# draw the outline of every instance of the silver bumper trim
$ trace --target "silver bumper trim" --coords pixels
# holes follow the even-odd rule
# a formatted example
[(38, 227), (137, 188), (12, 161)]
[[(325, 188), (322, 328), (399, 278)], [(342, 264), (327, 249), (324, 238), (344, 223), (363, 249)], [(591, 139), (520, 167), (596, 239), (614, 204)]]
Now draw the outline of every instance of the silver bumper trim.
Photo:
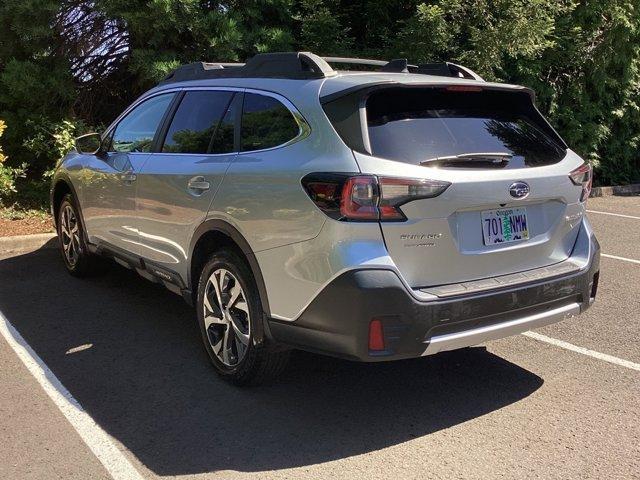
[(527, 271), (467, 282), (422, 288), (421, 291), (441, 298), (478, 293), (495, 289), (516, 286), (530, 282), (550, 279), (555, 277), (567, 275), (579, 272), (584, 267), (571, 259), (569, 259), (553, 265), (538, 268)]
[(580, 304), (576, 303), (571, 304), (551, 310), (487, 326), (454, 333), (435, 336), (428, 340), (428, 346), (422, 355), (429, 355), (444, 351), (462, 348), (524, 332), (530, 329), (537, 328), (558, 322), (575, 316), (580, 313)]

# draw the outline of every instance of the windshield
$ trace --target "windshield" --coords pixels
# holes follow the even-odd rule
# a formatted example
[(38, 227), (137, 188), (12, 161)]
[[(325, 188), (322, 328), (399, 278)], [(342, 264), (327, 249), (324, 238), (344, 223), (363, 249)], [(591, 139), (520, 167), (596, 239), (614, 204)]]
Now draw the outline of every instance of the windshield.
[[(373, 93), (366, 102), (369, 141), (373, 155), (408, 163), (419, 164), (426, 161), (437, 163), (439, 158), (448, 157), (442, 166), (468, 167), (483, 166), (518, 168), (546, 165), (560, 161), (567, 152), (548, 132), (549, 128), (534, 108), (528, 95), (503, 91), (453, 92), (444, 89), (388, 89)], [(488, 160), (481, 152), (500, 154), (503, 161)], [(453, 161), (456, 156), (463, 157)]]

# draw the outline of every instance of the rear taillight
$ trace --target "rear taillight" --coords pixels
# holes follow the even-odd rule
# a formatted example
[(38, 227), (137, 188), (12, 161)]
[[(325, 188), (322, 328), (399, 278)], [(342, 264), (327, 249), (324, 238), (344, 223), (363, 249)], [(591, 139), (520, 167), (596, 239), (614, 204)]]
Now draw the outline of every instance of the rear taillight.
[(378, 210), (377, 206), (378, 200), (377, 184), (375, 178), (371, 176), (355, 176), (347, 178), (342, 187), (340, 202), (340, 211), (341, 217), (356, 220), (378, 220)]
[(397, 207), (414, 200), (435, 197), (443, 193), (450, 184), (449, 182), (421, 179), (396, 178), (392, 177), (378, 177), (381, 192), (379, 204), (380, 214), (382, 220), (403, 220), (407, 219)]
[(306, 176), (302, 179), (302, 183), (307, 193), (317, 206), (325, 213), (332, 218), (344, 221), (403, 221), (407, 219), (399, 207), (413, 200), (436, 197), (446, 190), (450, 183), (436, 180), (419, 179), (326, 173), (314, 173)]
[(584, 164), (570, 172), (569, 177), (570, 179), (575, 185), (582, 186), (582, 192), (580, 197), (580, 201), (582, 202), (586, 201), (590, 194), (592, 186), (593, 175), (592, 174), (592, 168), (589, 164), (585, 163)]

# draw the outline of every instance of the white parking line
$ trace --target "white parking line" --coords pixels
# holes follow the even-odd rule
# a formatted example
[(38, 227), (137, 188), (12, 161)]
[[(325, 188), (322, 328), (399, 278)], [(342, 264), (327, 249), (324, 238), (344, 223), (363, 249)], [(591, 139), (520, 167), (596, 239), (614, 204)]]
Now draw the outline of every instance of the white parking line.
[(601, 256), (604, 257), (619, 260), (637, 264), (640, 264), (640, 260), (631, 259), (629, 258), (612, 255), (601, 253)]
[(139, 480), (143, 478), (124, 455), (116, 446), (112, 437), (101, 428), (82, 407), (42, 360), (34, 351), (0, 311), (0, 332), (5, 339), (29, 371), (62, 413), (113, 478), (117, 480)]
[(613, 356), (595, 351), (582, 347), (571, 344), (567, 342), (543, 335), (536, 332), (528, 331), (521, 334), (533, 339), (588, 356), (610, 363), (637, 371), (640, 371), (640, 364), (636, 363)]
[(586, 212), (613, 216), (640, 220), (640, 216), (636, 216), (621, 214), (614, 213), (601, 211), (590, 210), (586, 210)]

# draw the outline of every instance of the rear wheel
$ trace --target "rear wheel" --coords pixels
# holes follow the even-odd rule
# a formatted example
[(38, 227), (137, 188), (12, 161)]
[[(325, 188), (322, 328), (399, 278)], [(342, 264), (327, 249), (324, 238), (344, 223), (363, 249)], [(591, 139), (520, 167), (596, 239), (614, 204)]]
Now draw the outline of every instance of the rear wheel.
[(88, 251), (85, 240), (83, 226), (72, 194), (67, 194), (63, 199), (57, 213), (57, 231), (60, 249), (64, 263), (70, 274), (77, 276), (84, 276), (92, 273), (96, 270), (94, 256)]
[(198, 319), (205, 348), (217, 372), (228, 381), (239, 385), (264, 383), (273, 379), (286, 367), (289, 352), (275, 349), (259, 340), (257, 333), (261, 327), (263, 312), (253, 275), (243, 259), (234, 250), (224, 249), (213, 254), (203, 268), (199, 280), (197, 302)]

